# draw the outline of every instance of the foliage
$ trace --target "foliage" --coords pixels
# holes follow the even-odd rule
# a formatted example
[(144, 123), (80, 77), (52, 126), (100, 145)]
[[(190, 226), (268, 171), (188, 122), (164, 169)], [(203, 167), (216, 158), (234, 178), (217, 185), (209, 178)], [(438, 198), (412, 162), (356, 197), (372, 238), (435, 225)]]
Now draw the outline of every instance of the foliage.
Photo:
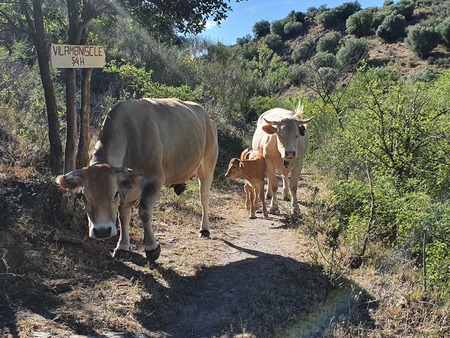
[(341, 34), (335, 31), (326, 34), (318, 39), (317, 46), (317, 52), (326, 52), (335, 54), (337, 52), (341, 38), (342, 38)]
[(353, 38), (344, 43), (338, 51), (336, 57), (339, 64), (343, 66), (345, 65), (352, 68), (356, 67), (362, 63), (367, 58), (369, 50), (369, 46), (367, 40), (363, 39)]
[(313, 55), (315, 51), (314, 48), (314, 44), (310, 41), (303, 41), (296, 45), (293, 50), (291, 56), (292, 61), (298, 63), (302, 61), (304, 61), (308, 59)]
[(399, 14), (403, 16), (404, 16), (405, 20), (408, 21), (412, 20), (414, 12), (415, 6), (414, 1), (408, 0), (400, 0), (399, 2), (395, 3), (392, 4), (387, 7), (386, 8), (386, 12), (390, 14)]
[(316, 22), (320, 24), (325, 28), (330, 28), (341, 23), (344, 23), (347, 19), (350, 16), (361, 9), (360, 4), (356, 1), (352, 2), (347, 2), (339, 6), (329, 10), (324, 11), (320, 13), (316, 16)]
[(261, 40), (262, 44), (264, 44), (269, 48), (274, 51), (277, 52), (281, 51), (281, 50), (284, 46), (283, 40), (282, 39), (279, 35), (272, 33), (267, 35)]
[(335, 66), (337, 62), (336, 57), (334, 54), (325, 52), (319, 52), (312, 58), (312, 62), (314, 66), (314, 67), (318, 68), (327, 67), (331, 68), (335, 67)]
[(296, 37), (300, 35), (304, 32), (304, 27), (302, 23), (300, 22), (289, 22), (284, 25), (284, 33), (286, 37), (292, 38)]
[(432, 51), (436, 48), (440, 41), (440, 38), (437, 32), (432, 28), (425, 27), (419, 26), (415, 26), (408, 31), (407, 37), (405, 41), (409, 46), (411, 50), (418, 54), (421, 58), (425, 58), (429, 56)]
[(393, 42), (405, 35), (405, 31), (406, 21), (404, 16), (400, 14), (394, 14), (387, 15), (384, 19), (380, 26), (377, 28), (376, 33), (377, 37), (386, 42)]
[(373, 29), (372, 22), (373, 24), (373, 11), (369, 10), (360, 10), (349, 17), (346, 22), (346, 31), (350, 34), (360, 37), (368, 35), (372, 33)]
[(191, 90), (191, 88), (185, 85), (177, 87), (167, 86), (163, 84), (152, 81), (152, 71), (142, 67), (138, 67), (126, 62), (119, 63), (113, 60), (106, 65), (105, 64), (104, 73), (112, 75), (111, 85), (116, 87), (119, 100), (124, 100), (134, 98), (153, 97), (153, 98), (176, 97), (185, 100), (193, 100), (198, 99), (198, 91), (197, 93)]
[(257, 22), (256, 22), (253, 27), (252, 30), (254, 34), (255, 38), (261, 38), (265, 36), (270, 33), (270, 27), (271, 27), (270, 23), (266, 20), (262, 20)]
[(443, 42), (446, 46), (448, 48), (450, 48), (450, 17), (448, 17), (442, 22), (438, 25), (436, 29), (439, 33)]
[(270, 33), (278, 35), (282, 37), (284, 36), (284, 29), (285, 21), (283, 20), (277, 20), (273, 21), (270, 27)]
[(441, 74), (440, 73), (436, 68), (432, 67), (426, 67), (414, 73), (409, 74), (407, 78), (407, 81), (412, 83), (417, 82), (431, 82), (437, 80)]

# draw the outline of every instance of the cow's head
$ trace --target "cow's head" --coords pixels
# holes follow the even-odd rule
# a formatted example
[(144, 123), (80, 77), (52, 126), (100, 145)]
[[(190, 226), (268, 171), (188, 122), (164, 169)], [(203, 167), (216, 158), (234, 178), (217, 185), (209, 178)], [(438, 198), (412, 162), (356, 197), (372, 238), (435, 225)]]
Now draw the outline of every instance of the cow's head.
[(238, 178), (239, 174), (244, 166), (244, 164), (240, 159), (236, 158), (232, 158), (229, 163), (228, 169), (225, 175), (225, 176), (227, 179)]
[(81, 194), (85, 207), (88, 218), (89, 228), (89, 234), (90, 238), (103, 239), (117, 235), (116, 219), (119, 205), (128, 201), (137, 199), (141, 191), (141, 187), (142, 175), (133, 173), (129, 168), (120, 168), (105, 164), (98, 164), (77, 170), (71, 172), (57, 177), (56, 181), (62, 189), (77, 195)]
[(292, 160), (298, 157), (298, 150), (299, 138), (305, 135), (307, 123), (313, 119), (313, 117), (306, 120), (303, 120), (295, 118), (289, 119), (284, 119), (280, 121), (269, 121), (265, 119), (264, 120), (267, 124), (262, 126), (262, 128), (267, 134), (276, 135), (277, 137), (277, 146), (281, 156), (285, 160)]

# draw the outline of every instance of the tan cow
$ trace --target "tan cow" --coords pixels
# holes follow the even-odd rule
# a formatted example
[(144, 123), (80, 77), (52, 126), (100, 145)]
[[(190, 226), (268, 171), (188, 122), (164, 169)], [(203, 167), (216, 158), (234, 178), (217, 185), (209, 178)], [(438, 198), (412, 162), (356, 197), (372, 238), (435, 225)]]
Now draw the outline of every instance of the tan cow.
[(250, 218), (252, 219), (256, 218), (256, 210), (258, 206), (258, 196), (262, 203), (263, 213), (265, 217), (268, 217), (268, 213), (266, 207), (264, 193), (265, 163), (262, 153), (253, 151), (246, 150), (241, 155), (241, 159), (235, 158), (231, 159), (225, 177), (231, 179), (241, 178), (245, 180), (244, 190), (246, 194), (246, 208), (250, 210)]
[(153, 233), (152, 224), (153, 207), (158, 198), (163, 185), (173, 187), (177, 194), (181, 193), (185, 182), (196, 176), (200, 183), (200, 197), (202, 209), (200, 237), (209, 237), (209, 205), (210, 190), (218, 154), (217, 128), (215, 124), (201, 106), (192, 102), (185, 102), (175, 99), (143, 99), (120, 102), (108, 112), (88, 167), (58, 176), (56, 180), (63, 190), (82, 194), (88, 218), (90, 237), (100, 239), (108, 238), (117, 234), (116, 222), (117, 212), (119, 212), (120, 227), (120, 237), (114, 252), (115, 257), (130, 250), (129, 227), (132, 206), (139, 203), (139, 216), (143, 224), (145, 252), (149, 261), (155, 261), (160, 256), (160, 246)]
[[(291, 111), (280, 108), (275, 108), (265, 112), (259, 117), (252, 141), (252, 148), (261, 152), (265, 160), (266, 166), (266, 175), (268, 179), (268, 189), (266, 197), (271, 199), (270, 213), (274, 213), (278, 210), (276, 195), (278, 188), (278, 182), (276, 176), (276, 171), (282, 174), (283, 182), (283, 190), (285, 199), (289, 199), (289, 189), (292, 197), (292, 206), (298, 210), (297, 189), (298, 181), (303, 165), (303, 161), (308, 144), (308, 136), (306, 128), (307, 123), (313, 119), (301, 120), (303, 109), (301, 106), (295, 116)], [(289, 178), (290, 174), (290, 181), (288, 184)]]

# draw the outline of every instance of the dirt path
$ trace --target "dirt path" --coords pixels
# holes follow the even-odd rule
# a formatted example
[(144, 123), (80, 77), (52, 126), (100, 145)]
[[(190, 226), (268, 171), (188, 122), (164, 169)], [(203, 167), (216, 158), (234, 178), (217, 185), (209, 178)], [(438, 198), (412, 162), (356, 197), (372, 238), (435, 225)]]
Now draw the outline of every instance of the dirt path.
[[(43, 256), (55, 249), (55, 262), (48, 266), (71, 263), (69, 273), (55, 271), (47, 277), (37, 275), (29, 287), (33, 290), (25, 295), (12, 315), (6, 319), (8, 329), (0, 331), (7, 337), (158, 337), (192, 338), (211, 337), (322, 337), (332, 318), (341, 311), (338, 306), (347, 309), (352, 289), (330, 294), (330, 285), (319, 267), (310, 264), (314, 247), (301, 230), (302, 224), (290, 224), (284, 219), (291, 209), (286, 201), (281, 204), (281, 216), (271, 215), (265, 220), (259, 212), (256, 219), (250, 220), (243, 206), (243, 196), (239, 191), (215, 192), (211, 202), (212, 238), (207, 240), (196, 238), (197, 229), (191, 226), (175, 226), (176, 220), (162, 219), (161, 215), (186, 216), (186, 212), (176, 212), (171, 209), (176, 202), (160, 205), (161, 216), (156, 215), (156, 234), (163, 248), (157, 267), (150, 268), (142, 255), (141, 228), (132, 230), (134, 255), (128, 260), (118, 261), (111, 258), (110, 253), (116, 241), (104, 242), (84, 240), (82, 246), (60, 245), (49, 245), (46, 252), (34, 252), (34, 256)], [(301, 184), (301, 213), (306, 215), (311, 183), (307, 180)], [(185, 210), (190, 210), (191, 200), (180, 203)], [(192, 210), (194, 220), (199, 217)]]

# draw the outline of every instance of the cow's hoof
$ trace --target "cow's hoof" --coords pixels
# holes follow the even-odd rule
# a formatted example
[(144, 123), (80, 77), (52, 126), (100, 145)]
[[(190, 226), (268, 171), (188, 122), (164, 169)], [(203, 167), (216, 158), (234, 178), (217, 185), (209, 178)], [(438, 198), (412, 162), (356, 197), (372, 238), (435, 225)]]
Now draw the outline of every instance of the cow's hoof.
[(210, 234), (209, 230), (205, 229), (201, 229), (199, 232), (199, 237), (202, 238), (210, 238)]
[(113, 254), (113, 258), (118, 259), (125, 259), (127, 260), (131, 258), (131, 256), (132, 256), (130, 251), (121, 249), (117, 249), (119, 250), (114, 250)]
[(174, 188), (174, 191), (178, 197), (180, 195), (186, 190), (186, 184), (176, 184), (172, 187)]
[(149, 251), (145, 251), (147, 260), (151, 263), (156, 261), (160, 256), (161, 251), (161, 247), (159, 243), (157, 247), (157, 248), (153, 250)]
[(251, 215), (250, 218), (251, 219), (256, 219), (256, 216), (255, 215)]

